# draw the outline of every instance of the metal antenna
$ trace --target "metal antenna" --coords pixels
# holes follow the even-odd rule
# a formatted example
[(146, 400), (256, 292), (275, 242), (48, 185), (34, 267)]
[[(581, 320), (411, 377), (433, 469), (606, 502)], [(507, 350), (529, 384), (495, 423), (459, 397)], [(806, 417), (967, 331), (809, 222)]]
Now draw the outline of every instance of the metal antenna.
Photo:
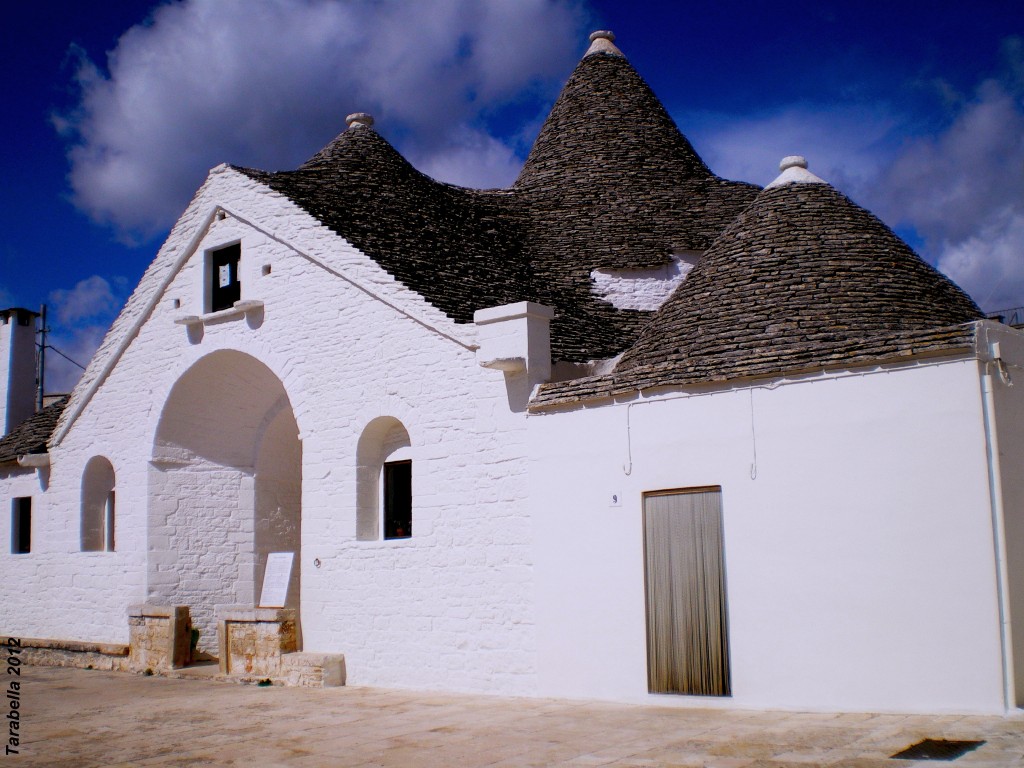
[(47, 309), (45, 304), (42, 304), (40, 314), (41, 321), (39, 332), (40, 340), (38, 346), (37, 389), (37, 412), (42, 410), (44, 406), (45, 378), (45, 354), (47, 347), (46, 339), (48, 330), (47, 323)]

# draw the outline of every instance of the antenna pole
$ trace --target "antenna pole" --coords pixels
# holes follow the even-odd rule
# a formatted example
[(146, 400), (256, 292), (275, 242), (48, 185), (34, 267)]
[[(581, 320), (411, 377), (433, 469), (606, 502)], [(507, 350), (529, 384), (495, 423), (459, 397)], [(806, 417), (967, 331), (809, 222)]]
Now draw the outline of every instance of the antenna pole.
[(37, 412), (42, 410), (44, 406), (45, 380), (45, 354), (47, 346), (47, 309), (45, 304), (42, 304), (40, 313), (41, 323), (39, 332), (40, 340), (38, 347), (37, 390)]

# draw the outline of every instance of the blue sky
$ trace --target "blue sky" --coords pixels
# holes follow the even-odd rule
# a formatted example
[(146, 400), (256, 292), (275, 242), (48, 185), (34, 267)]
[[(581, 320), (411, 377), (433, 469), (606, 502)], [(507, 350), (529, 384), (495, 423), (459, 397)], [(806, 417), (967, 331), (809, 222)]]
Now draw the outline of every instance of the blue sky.
[[(786, 154), (804, 154), (815, 172), (867, 207), (966, 289), (985, 311), (1024, 305), (1024, 5), (1019, 2), (932, 3), (652, 2), (529, 0), (418, 0), (414, 3), (331, 0), (120, 0), (106, 3), (45, 2), (8, 8), (2, 30), (5, 116), (0, 243), (0, 305), (49, 306), (55, 345), (84, 364), (208, 169), (222, 161), (270, 169), (295, 167), (342, 130), (348, 112), (372, 111), (379, 130), (422, 170), (440, 179), (474, 186), (503, 186), (512, 180), (559, 88), (584, 50), (588, 31), (607, 28), (714, 171), (724, 177), (767, 183)], [(72, 385), (77, 369), (54, 358), (50, 389)]]

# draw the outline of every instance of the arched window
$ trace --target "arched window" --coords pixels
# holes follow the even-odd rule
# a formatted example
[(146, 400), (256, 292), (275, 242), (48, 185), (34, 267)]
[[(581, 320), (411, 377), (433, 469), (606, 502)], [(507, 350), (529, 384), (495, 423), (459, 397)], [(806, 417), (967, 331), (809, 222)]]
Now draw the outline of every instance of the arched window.
[(81, 551), (115, 551), (115, 473), (111, 464), (105, 457), (97, 456), (90, 459), (83, 473), (81, 497)]
[(357, 487), (357, 538), (361, 540), (395, 539), (410, 538), (412, 534), (412, 476), (411, 443), (408, 433), (400, 421), (392, 417), (379, 417), (368, 424), (359, 441), (357, 452), (358, 464)]

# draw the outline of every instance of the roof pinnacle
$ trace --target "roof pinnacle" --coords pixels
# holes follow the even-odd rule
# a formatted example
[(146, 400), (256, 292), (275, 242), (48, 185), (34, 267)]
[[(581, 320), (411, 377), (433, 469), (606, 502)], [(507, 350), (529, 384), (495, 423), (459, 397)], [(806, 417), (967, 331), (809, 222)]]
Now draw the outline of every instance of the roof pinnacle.
[(600, 53), (614, 55), (624, 57), (621, 51), (614, 44), (615, 36), (613, 32), (606, 30), (598, 30), (590, 34), (589, 39), (592, 43), (584, 55), (584, 58), (591, 55)]
[(823, 180), (808, 170), (807, 160), (802, 156), (796, 155), (785, 156), (780, 162), (779, 167), (781, 174), (764, 188), (766, 189), (794, 183), (828, 184)]
[(360, 112), (349, 114), (346, 118), (346, 123), (350, 128), (359, 127), (372, 127), (374, 123), (374, 118), (368, 113)]

